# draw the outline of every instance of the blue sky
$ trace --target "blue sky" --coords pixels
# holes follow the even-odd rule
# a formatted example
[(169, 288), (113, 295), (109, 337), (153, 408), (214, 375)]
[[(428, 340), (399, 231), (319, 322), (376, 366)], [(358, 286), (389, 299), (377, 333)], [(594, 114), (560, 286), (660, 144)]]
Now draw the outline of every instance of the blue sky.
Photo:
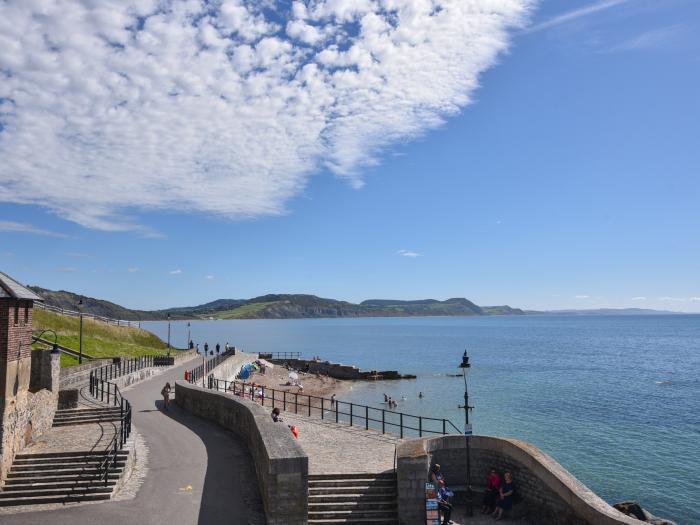
[[(386, 67), (386, 98), (358, 95), (368, 111), (352, 106), (364, 83), (316, 91), (311, 98), (336, 97), (333, 109), (306, 106), (299, 94), (268, 121), (260, 117), (287, 85), (262, 87), (264, 99), (250, 98), (250, 114), (230, 114), (232, 121), (218, 122), (217, 111), (188, 103), (187, 77), (168, 84), (168, 97), (178, 99), (178, 115), (159, 107), (139, 127), (128, 127), (159, 102), (154, 99), (133, 113), (128, 126), (100, 120), (106, 95), (90, 82), (63, 114), (41, 108), (42, 86), (25, 99), (12, 93), (35, 81), (39, 58), (0, 57), (8, 74), (0, 99), (0, 157), (9, 160), (0, 172), (0, 269), (26, 283), (104, 298), (130, 307), (155, 308), (274, 293), (309, 293), (346, 300), (466, 297), (482, 305), (501, 304), (537, 309), (612, 307), (638, 307), (700, 312), (700, 176), (700, 103), (700, 4), (689, 0), (568, 1), (514, 2), (502, 11), (497, 25), (484, 13), (466, 13), (481, 23), (472, 35), (448, 25), (426, 26), (449, 37), (449, 45), (484, 46), (470, 54), (461, 49), (425, 49), (409, 79)], [(278, 7), (274, 15), (307, 21), (305, 27), (286, 25), (293, 52), (307, 39), (312, 47), (339, 27), (352, 27), (353, 14), (313, 13), (291, 14)], [(329, 71), (363, 72), (362, 57), (348, 66), (341, 37), (314, 57)], [(264, 24), (275, 17), (253, 12), (236, 34), (259, 44)], [(107, 75), (127, 66), (110, 56), (97, 56)], [(212, 136), (191, 149), (188, 140), (201, 131)], [(276, 78), (289, 77), (274, 49), (269, 59), (281, 68)], [(41, 127), (56, 118), (72, 128)], [(374, 51), (375, 66), (383, 67), (382, 51)], [(179, 169), (190, 160), (202, 171)], [(283, 134), (269, 131), (282, 122)], [(321, 119), (327, 127), (311, 133)], [(460, 70), (444, 76), (448, 65)], [(358, 37), (348, 28), (347, 42)], [(415, 81), (421, 70), (431, 74)]]

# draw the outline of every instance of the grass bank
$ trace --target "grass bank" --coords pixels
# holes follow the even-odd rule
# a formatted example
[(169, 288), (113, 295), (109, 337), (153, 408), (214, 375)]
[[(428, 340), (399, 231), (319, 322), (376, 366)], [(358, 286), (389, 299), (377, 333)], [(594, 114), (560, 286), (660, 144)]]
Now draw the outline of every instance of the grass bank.
[[(137, 328), (115, 326), (102, 322), (89, 319), (83, 319), (83, 352), (95, 357), (107, 357), (122, 356), (135, 357), (147, 355), (161, 355), (167, 353), (167, 344), (151, 333), (145, 330)], [(79, 347), (79, 318), (39, 309), (33, 309), (33, 324), (35, 334), (44, 329), (52, 329), (57, 333), (59, 344), (77, 351)], [(66, 367), (78, 364), (77, 358), (61, 353), (61, 366)], [(45, 339), (52, 340), (51, 336), (47, 335)]]

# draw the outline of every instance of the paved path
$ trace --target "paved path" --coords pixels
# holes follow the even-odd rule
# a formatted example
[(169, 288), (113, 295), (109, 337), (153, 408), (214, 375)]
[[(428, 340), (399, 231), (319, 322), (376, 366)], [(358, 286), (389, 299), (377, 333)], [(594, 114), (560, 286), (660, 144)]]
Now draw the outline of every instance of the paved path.
[(298, 426), (299, 432), (299, 442), (309, 457), (309, 474), (342, 473), (377, 473), (393, 470), (395, 447), (401, 440), (395, 436), (354, 426), (342, 424), (283, 411), (282, 416), (285, 424)]
[(245, 446), (234, 435), (215, 424), (182, 411), (173, 402), (168, 413), (163, 412), (159, 393), (164, 382), (182, 378), (184, 370), (200, 363), (196, 359), (123, 391), (125, 397), (132, 403), (134, 424), (145, 440), (149, 450), (146, 480), (134, 499), (126, 501), (111, 501), (106, 503), (68, 506), (59, 510), (3, 515), (0, 520), (3, 525), (33, 525), (46, 522), (55, 525), (80, 525), (85, 524), (108, 525), (175, 525), (264, 524), (264, 517), (252, 460)]

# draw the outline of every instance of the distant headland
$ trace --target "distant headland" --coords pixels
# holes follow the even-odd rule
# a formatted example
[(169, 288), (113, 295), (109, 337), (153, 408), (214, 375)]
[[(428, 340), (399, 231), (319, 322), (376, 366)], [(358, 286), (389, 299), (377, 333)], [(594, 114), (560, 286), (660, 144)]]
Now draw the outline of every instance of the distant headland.
[(519, 309), (507, 305), (495, 306), (480, 306), (465, 298), (453, 298), (442, 301), (433, 299), (411, 300), (371, 299), (357, 303), (325, 298), (307, 294), (270, 294), (247, 299), (220, 299), (200, 305), (156, 310), (138, 310), (130, 309), (106, 300), (83, 296), (67, 291), (55, 291), (31, 285), (32, 290), (44, 298), (47, 305), (75, 311), (77, 303), (82, 300), (82, 311), (95, 315), (127, 320), (165, 320), (169, 315), (174, 319), (293, 319), (316, 318), (461, 316), (524, 315), (528, 314), (545, 315), (549, 314), (566, 315), (588, 314), (611, 315), (670, 314), (674, 312), (637, 309), (568, 310), (547, 312)]

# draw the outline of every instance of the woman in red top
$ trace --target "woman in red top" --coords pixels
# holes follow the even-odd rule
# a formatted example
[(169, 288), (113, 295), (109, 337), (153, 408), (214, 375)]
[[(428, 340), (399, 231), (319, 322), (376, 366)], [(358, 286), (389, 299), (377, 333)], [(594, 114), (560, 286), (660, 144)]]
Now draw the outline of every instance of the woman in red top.
[(485, 514), (491, 513), (494, 509), (499, 496), (500, 486), (501, 486), (500, 477), (495, 468), (492, 468), (487, 477), (487, 483), (484, 494), (483, 500), (482, 513)]

